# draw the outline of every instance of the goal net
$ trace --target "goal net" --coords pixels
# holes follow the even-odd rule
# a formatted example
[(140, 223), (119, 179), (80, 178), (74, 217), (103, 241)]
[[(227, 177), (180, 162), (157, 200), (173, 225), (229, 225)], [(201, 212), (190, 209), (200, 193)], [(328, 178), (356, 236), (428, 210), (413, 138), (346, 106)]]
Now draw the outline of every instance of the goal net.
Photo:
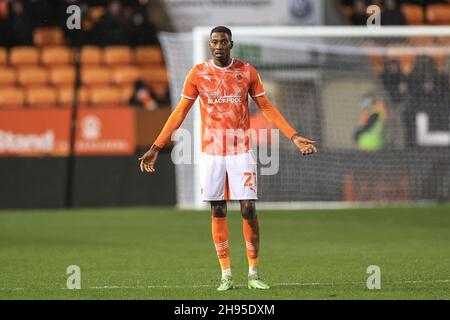
[[(342, 205), (370, 205), (388, 202), (448, 201), (450, 197), (450, 87), (449, 82), (450, 60), (450, 28), (390, 27), (375, 31), (357, 27), (285, 27), (259, 28), (232, 28), (235, 45), (232, 52), (233, 56), (252, 63), (261, 75), (267, 94), (292, 126), (301, 134), (316, 140), (319, 153), (304, 158), (289, 140), (280, 134), (278, 143), (269, 144), (268, 150), (258, 150), (258, 206), (287, 207)], [(210, 28), (196, 28), (192, 34), (160, 34), (169, 72), (172, 101), (178, 101), (185, 77), (193, 65), (210, 59), (207, 43)], [(194, 159), (199, 151), (199, 107), (196, 103), (182, 127), (191, 134), (193, 164), (176, 164), (177, 201), (180, 207), (202, 208), (199, 181), (199, 171)], [(259, 112), (252, 101), (249, 114), (257, 120)], [(264, 169), (271, 168), (270, 174), (261, 174)]]

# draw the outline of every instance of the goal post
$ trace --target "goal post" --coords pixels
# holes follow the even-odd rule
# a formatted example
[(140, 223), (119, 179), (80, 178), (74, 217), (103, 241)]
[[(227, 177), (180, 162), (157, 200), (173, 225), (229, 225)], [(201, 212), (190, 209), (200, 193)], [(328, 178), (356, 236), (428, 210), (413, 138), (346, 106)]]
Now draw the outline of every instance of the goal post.
[[(365, 27), (284, 27), (232, 27), (234, 46), (232, 55), (252, 63), (259, 72), (269, 96), (290, 124), (302, 134), (318, 141), (319, 153), (311, 157), (302, 157), (291, 143), (280, 133), (278, 169), (276, 174), (262, 175), (258, 171), (258, 208), (321, 208), (423, 203), (450, 200), (450, 93), (449, 79), (450, 63), (450, 27), (382, 27), (378, 30), (370, 30)], [(208, 40), (211, 27), (197, 27), (191, 33), (181, 34), (161, 33), (161, 40), (168, 67), (172, 100), (177, 102), (186, 74), (192, 66), (210, 59)], [(204, 209), (205, 205), (201, 199), (198, 160), (200, 149), (200, 112), (197, 100), (183, 127), (192, 133), (193, 164), (176, 165), (177, 201), (180, 208)], [(368, 122), (374, 113), (376, 120), (373, 125)], [(251, 115), (257, 109), (250, 103)]]

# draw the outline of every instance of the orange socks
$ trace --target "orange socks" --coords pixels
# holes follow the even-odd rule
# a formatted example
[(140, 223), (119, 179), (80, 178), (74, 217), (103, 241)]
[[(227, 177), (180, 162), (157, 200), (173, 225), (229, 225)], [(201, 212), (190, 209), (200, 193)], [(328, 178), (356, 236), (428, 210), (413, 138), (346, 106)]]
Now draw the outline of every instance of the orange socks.
[(247, 219), (243, 219), (243, 232), (245, 240), (246, 245), (248, 262), (249, 266), (249, 277), (255, 277), (258, 275), (259, 251), (259, 229), (257, 217), (255, 216), (253, 223), (253, 226)]
[[(229, 279), (232, 277), (230, 261), (230, 251), (228, 241), (228, 226), (226, 217), (216, 217), (212, 216), (212, 236), (222, 271), (222, 279)], [(258, 277), (259, 249), (259, 234), (257, 217), (255, 217), (252, 224), (246, 219), (243, 219), (243, 232), (245, 240), (249, 267), (248, 277)]]
[(212, 216), (212, 235), (217, 254), (222, 271), (222, 279), (228, 279), (232, 277), (231, 271), (230, 260), (230, 251), (228, 241), (228, 226), (226, 217), (216, 217)]

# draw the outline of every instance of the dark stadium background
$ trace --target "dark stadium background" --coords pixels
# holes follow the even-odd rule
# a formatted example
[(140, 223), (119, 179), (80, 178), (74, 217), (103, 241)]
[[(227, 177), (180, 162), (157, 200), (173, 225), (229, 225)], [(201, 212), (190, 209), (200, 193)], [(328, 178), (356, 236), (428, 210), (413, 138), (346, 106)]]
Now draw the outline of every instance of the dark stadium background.
[[(24, 208), (80, 206), (176, 205), (175, 171), (170, 159), (170, 146), (164, 150), (158, 163), (160, 174), (149, 180), (138, 172), (137, 157), (152, 143), (170, 112), (169, 78), (158, 37), (160, 31), (176, 31), (162, 1), (136, 0), (111, 1), (47, 0), (38, 1), (0, 0), (0, 111), (6, 120), (6, 111), (19, 124), (28, 112), (29, 119), (50, 119), (58, 112), (62, 113), (65, 149), (55, 152), (24, 150), (18, 152), (5, 150), (0, 153), (0, 172), (2, 183), (0, 189), (0, 208)], [(120, 115), (108, 122), (115, 132), (127, 131), (132, 137), (126, 150), (109, 150), (79, 151), (70, 158), (70, 117), (75, 115), (69, 110), (107, 110), (118, 109), (125, 110), (132, 119), (129, 128), (121, 128)], [(399, 6), (393, 10), (383, 9), (382, 25), (445, 25), (450, 23), (450, 4), (446, 1), (412, 1), (399, 1)], [(325, 1), (326, 19), (319, 24), (364, 25), (367, 15), (360, 10), (370, 4), (384, 5), (383, 1)], [(69, 30), (65, 27), (68, 16), (67, 7), (76, 4), (82, 9), (81, 30)], [(292, 1), (292, 7), (300, 17), (310, 11), (307, 1)], [(442, 200), (443, 196), (427, 189), (426, 194), (412, 195), (419, 198)], [(409, 166), (414, 166), (414, 152), (402, 154), (405, 161), (413, 161)], [(439, 157), (440, 151), (431, 151), (441, 169), (445, 170)], [(392, 161), (390, 156), (381, 154), (378, 163), (382, 166), (384, 161)], [(47, 110), (38, 118), (31, 116), (33, 110)], [(411, 181), (431, 179), (418, 173)], [(82, 119), (78, 114), (78, 128), (82, 128)], [(144, 92), (144, 99), (136, 93), (140, 90)], [(428, 181), (431, 187), (440, 181)], [(341, 162), (348, 162), (344, 153)], [(75, 144), (80, 134), (75, 136)]]

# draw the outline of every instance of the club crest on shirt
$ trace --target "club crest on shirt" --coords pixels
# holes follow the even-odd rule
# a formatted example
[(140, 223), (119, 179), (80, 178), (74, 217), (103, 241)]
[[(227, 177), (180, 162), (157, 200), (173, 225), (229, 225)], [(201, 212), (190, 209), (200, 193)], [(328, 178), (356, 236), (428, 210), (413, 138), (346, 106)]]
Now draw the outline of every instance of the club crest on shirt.
[(239, 72), (237, 75), (236, 73), (236, 79), (240, 81), (244, 78), (243, 77)]

